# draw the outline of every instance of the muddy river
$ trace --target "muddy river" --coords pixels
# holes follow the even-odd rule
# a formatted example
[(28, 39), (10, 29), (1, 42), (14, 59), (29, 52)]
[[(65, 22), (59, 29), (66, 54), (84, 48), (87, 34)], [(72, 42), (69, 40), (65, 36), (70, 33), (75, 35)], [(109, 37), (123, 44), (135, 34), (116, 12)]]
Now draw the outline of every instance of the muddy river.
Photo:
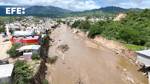
[[(101, 46), (93, 42), (87, 38), (86, 37), (84, 38), (72, 33), (71, 29), (70, 29), (65, 25), (61, 25), (60, 27), (56, 29), (52, 32), (51, 37), (54, 41), (52, 44), (52, 45), (49, 50), (49, 55), (50, 57), (54, 56), (58, 56), (58, 58), (55, 64), (48, 64), (48, 70), (47, 79), (49, 80), (50, 84), (145, 84), (146, 79), (142, 76), (139, 77), (134, 79), (135, 76), (138, 76), (136, 75), (132, 77), (134, 78), (127, 77), (123, 74), (122, 70), (118, 68), (119, 66), (118, 62), (119, 58), (115, 53), (107, 48)], [(68, 45), (69, 49), (65, 52), (64, 53), (59, 50), (57, 46), (64, 45)], [(137, 71), (136, 69), (133, 69), (133, 71), (135, 70), (135, 72)], [(139, 73), (140, 75), (142, 74), (140, 73)]]

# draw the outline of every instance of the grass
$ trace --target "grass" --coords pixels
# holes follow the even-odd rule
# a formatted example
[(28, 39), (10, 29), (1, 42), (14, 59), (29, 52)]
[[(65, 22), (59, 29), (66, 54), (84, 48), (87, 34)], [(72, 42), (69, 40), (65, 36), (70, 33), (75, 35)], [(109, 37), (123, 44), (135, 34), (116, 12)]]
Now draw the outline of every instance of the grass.
[(131, 50), (136, 51), (143, 50), (147, 48), (145, 46), (141, 46), (132, 44), (125, 44), (125, 47)]

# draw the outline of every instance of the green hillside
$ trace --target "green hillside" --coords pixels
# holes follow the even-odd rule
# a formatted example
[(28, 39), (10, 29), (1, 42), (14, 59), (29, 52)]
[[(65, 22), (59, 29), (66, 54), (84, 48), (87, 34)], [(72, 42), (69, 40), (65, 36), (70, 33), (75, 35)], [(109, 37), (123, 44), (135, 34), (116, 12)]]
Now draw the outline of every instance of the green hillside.
[(120, 41), (128, 44), (132, 44), (137, 45), (150, 47), (150, 9), (146, 9), (142, 11), (140, 11), (128, 12), (126, 18), (121, 21), (110, 21), (112, 20), (106, 21), (100, 21), (95, 23), (91, 23), (90, 26), (87, 27), (85, 26), (88, 20), (86, 21), (76, 21), (72, 26), (72, 27), (76, 27), (81, 29), (84, 30), (89, 31), (89, 35), (88, 36), (92, 38), (96, 36), (97, 35), (101, 35), (109, 39), (111, 39), (120, 40)]

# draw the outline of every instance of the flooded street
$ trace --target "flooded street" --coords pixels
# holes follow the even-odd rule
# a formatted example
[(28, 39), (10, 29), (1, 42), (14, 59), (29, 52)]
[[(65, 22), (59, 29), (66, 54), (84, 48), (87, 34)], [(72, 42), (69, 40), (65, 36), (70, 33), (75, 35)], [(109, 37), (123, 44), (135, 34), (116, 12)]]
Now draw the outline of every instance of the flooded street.
[[(58, 56), (58, 58), (55, 64), (51, 65), (49, 63), (48, 67), (48, 71), (47, 78), (49, 80), (50, 84), (133, 84), (131, 83), (130, 83), (124, 79), (121, 70), (118, 69), (118, 62), (119, 58), (115, 53), (110, 50), (95, 43), (86, 38), (81, 37), (73, 33), (72, 32), (67, 26), (63, 25), (61, 25), (60, 28), (55, 29), (52, 33), (51, 36), (51, 37), (54, 41), (52, 44), (52, 45), (49, 50), (49, 56)], [(58, 50), (58, 46), (67, 44), (69, 48), (66, 52), (62, 53), (62, 52)], [(143, 83), (134, 83), (137, 84), (145, 84)]]

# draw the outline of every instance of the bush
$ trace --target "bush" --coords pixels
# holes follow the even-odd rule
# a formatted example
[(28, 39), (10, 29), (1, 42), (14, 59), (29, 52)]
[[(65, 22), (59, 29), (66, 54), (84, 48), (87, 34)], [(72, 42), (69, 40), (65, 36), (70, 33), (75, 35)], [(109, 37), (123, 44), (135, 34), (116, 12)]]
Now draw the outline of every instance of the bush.
[(97, 35), (101, 34), (104, 29), (102, 29), (104, 28), (96, 24), (95, 24), (91, 26), (89, 30), (88, 37), (93, 38)]
[(48, 63), (53, 64), (55, 63), (58, 58), (58, 56), (52, 56), (54, 57), (49, 57), (48, 59)]
[(150, 47), (150, 42), (147, 42), (145, 45), (145, 46)]
[(20, 44), (13, 44), (11, 48), (7, 51), (7, 55), (8, 53), (10, 57), (17, 57), (19, 53), (16, 49), (20, 47), (22, 45)]
[(5, 30), (4, 26), (0, 26), (0, 33), (3, 32), (5, 32)]
[(39, 60), (40, 58), (40, 56), (38, 54), (34, 53), (32, 55), (32, 60)]
[(83, 21), (77, 20), (79, 21), (75, 21), (72, 25), (71, 27), (74, 28), (78, 28), (85, 32), (89, 30), (87, 29), (89, 29), (91, 25), (89, 21), (87, 20)]
[(42, 84), (49, 84), (47, 79), (46, 79), (42, 81)]
[(14, 67), (13, 78), (13, 84), (30, 84), (29, 81), (32, 77), (32, 72), (33, 74), (32, 70), (31, 70), (29, 65), (24, 61), (22, 61), (18, 60), (18, 62), (17, 60), (14, 66), (15, 68)]
[(76, 21), (71, 25), (72, 28), (76, 28), (79, 27), (79, 26), (81, 22), (80, 20)]
[(82, 21), (79, 26), (79, 30), (80, 29), (85, 32), (87, 32), (91, 25), (89, 21), (87, 19), (86, 21)]

